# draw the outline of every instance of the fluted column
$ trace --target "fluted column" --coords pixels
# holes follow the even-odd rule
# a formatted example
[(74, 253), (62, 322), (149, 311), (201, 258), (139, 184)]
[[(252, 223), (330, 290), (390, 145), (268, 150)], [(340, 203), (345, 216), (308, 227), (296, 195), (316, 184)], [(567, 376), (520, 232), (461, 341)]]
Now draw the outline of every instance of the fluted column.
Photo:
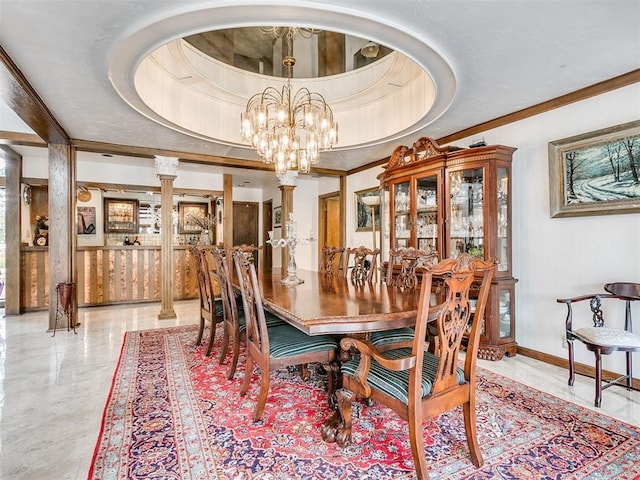
[(161, 303), (161, 310), (158, 316), (159, 319), (177, 318), (173, 305), (174, 289), (173, 259), (173, 183), (177, 176), (175, 172), (178, 164), (178, 157), (173, 157), (155, 156), (155, 164), (161, 184), (161, 285), (160, 293)]

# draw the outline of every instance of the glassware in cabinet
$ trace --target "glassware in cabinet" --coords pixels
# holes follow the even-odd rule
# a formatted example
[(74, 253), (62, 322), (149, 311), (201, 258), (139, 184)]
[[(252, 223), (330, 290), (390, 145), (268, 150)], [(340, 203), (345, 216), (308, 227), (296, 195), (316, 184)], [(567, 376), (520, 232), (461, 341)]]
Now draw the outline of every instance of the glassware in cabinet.
[(411, 241), (411, 228), (412, 224), (410, 212), (410, 182), (403, 182), (393, 185), (393, 213), (394, 237), (393, 248), (408, 247)]
[(485, 258), (484, 245), (484, 195), (483, 188), (484, 168), (476, 168), (449, 172), (448, 184), (449, 188), (449, 204), (448, 221), (449, 229), (448, 234), (450, 243), (449, 248), (450, 256), (455, 258), (462, 253), (468, 253), (473, 257)]
[(498, 266), (498, 270), (504, 272), (510, 270), (510, 256), (511, 241), (510, 234), (511, 228), (509, 221), (511, 215), (510, 208), (511, 201), (510, 200), (509, 177), (510, 173), (508, 167), (497, 167), (497, 254), (499, 261)]
[(438, 185), (437, 176), (430, 176), (423, 178), (418, 178), (416, 182), (416, 247), (421, 250), (434, 252), (438, 252), (439, 232), (438, 199)]

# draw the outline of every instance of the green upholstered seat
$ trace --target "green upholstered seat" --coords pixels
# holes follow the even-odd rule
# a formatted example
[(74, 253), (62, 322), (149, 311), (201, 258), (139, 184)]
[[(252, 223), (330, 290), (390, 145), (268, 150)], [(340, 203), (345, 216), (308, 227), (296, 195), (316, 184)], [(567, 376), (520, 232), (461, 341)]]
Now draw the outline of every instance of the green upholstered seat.
[[(372, 359), (371, 366), (367, 379), (369, 386), (395, 398), (408, 405), (409, 379), (410, 370), (394, 371), (385, 368)], [(433, 382), (438, 364), (438, 358), (429, 352), (424, 352), (424, 358), (422, 378), (422, 397), (424, 398), (431, 393)], [(353, 377), (359, 363), (359, 356), (355, 356), (340, 367), (343, 374)], [(401, 348), (387, 351), (383, 354), (387, 357), (394, 359), (411, 356), (411, 348)], [(464, 372), (461, 368), (457, 368), (457, 380), (459, 384), (464, 384)]]
[(310, 336), (288, 324), (284, 324), (268, 328), (269, 340), (269, 349), (270, 357), (275, 358), (281, 358), (314, 352), (320, 352), (332, 349), (339, 349), (339, 344), (335, 337), (327, 335)]
[[(279, 317), (270, 313), (265, 311), (265, 318), (266, 324), (268, 328), (282, 325), (286, 325), (286, 322)], [(239, 328), (240, 332), (246, 331), (246, 322), (243, 310), (239, 309), (238, 312), (238, 316)]]

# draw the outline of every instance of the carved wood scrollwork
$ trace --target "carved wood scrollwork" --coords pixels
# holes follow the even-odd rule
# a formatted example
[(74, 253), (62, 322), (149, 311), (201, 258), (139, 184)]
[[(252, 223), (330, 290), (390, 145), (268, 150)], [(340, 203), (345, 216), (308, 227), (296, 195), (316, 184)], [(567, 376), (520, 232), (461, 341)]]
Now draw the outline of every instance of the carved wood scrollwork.
[(383, 168), (387, 170), (392, 168), (417, 162), (432, 157), (444, 154), (450, 151), (451, 147), (440, 147), (435, 140), (428, 137), (420, 137), (411, 148), (403, 145), (396, 147), (391, 155), (388, 163)]

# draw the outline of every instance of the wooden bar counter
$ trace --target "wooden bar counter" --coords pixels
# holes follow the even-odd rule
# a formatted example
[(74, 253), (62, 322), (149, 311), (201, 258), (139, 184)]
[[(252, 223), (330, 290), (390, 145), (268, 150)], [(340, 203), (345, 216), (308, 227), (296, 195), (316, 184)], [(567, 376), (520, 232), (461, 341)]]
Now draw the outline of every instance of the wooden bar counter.
[[(78, 247), (76, 255), (78, 304), (80, 307), (131, 303), (154, 302), (160, 301), (160, 246), (99, 246), (97, 247)], [(49, 304), (48, 275), (49, 256), (48, 247), (21, 247), (21, 305), (23, 311), (46, 310)], [(174, 300), (198, 298), (197, 280), (194, 272), (188, 245), (174, 246)]]

